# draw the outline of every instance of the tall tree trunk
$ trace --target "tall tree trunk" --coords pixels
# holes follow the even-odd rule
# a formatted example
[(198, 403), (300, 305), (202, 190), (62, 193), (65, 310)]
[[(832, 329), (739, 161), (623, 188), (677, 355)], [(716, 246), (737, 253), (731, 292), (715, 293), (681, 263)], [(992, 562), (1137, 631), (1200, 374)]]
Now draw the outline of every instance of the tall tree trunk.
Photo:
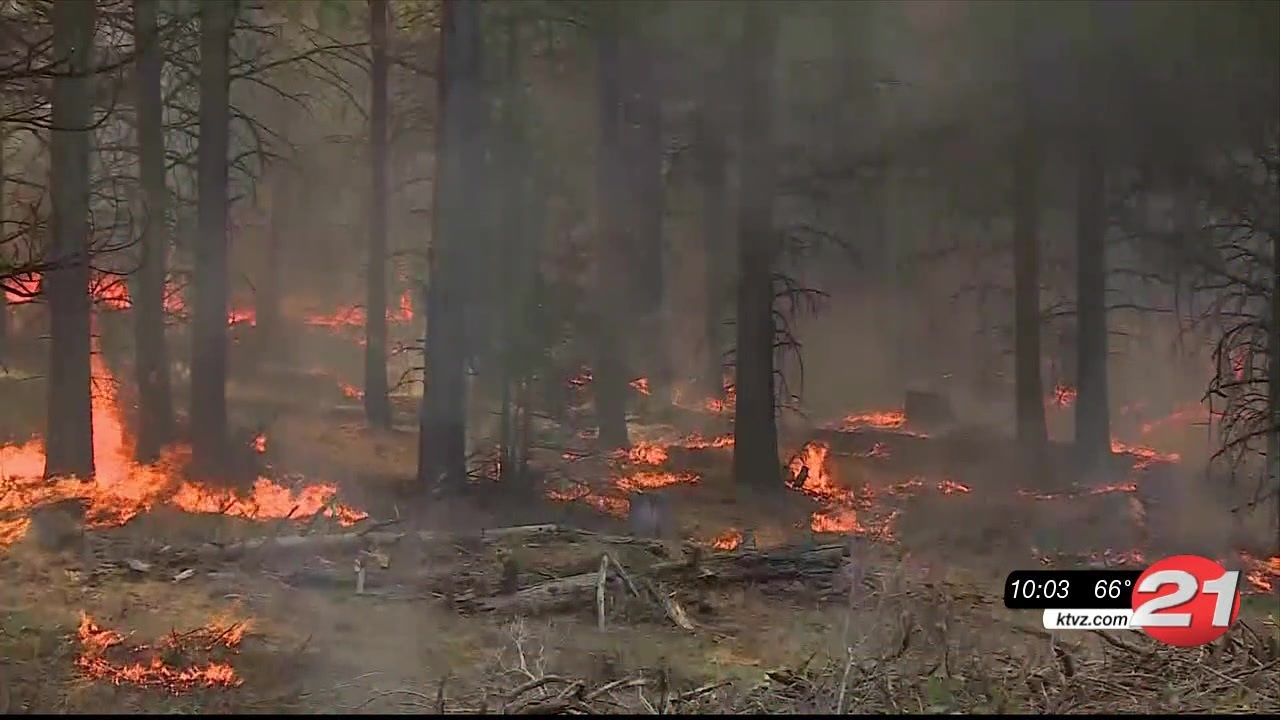
[(227, 375), (228, 246), (227, 225), (229, 121), (229, 49), (237, 2), (229, 1), (200, 4), (200, 94), (198, 162), (198, 237), (195, 247), (190, 410), (194, 470), (201, 474), (214, 477), (223, 476), (228, 445), (227, 412), (225, 390)]
[(651, 40), (643, 36), (620, 42), (623, 97), (620, 121), (621, 149), (627, 180), (625, 195), (627, 218), (624, 228), (628, 236), (624, 246), (632, 266), (627, 308), (640, 316), (650, 319), (655, 339), (649, 383), (652, 397), (670, 403), (672, 376), (666, 307), (665, 251), (663, 233), (664, 207), (664, 148), (660, 89), (653, 66), (657, 61)]
[(435, 230), (429, 250), (426, 350), (426, 388), (422, 408), (417, 479), (423, 484), (462, 487), (466, 481), (467, 379), (465, 369), (467, 354), (464, 310), (467, 300), (467, 244), (483, 226), (470, 204), (480, 189), (473, 175), (480, 164), (482, 147), (472, 133), (485, 112), (481, 87), (481, 16), (479, 3), (444, 0), (441, 24), (441, 44), (437, 87), (441, 121), (437, 131), (437, 167), (435, 193)]
[(781, 471), (776, 427), (774, 377), (773, 261), (776, 254), (773, 220), (775, 189), (772, 125), (773, 97), (773, 70), (778, 18), (770, 3), (744, 3), (741, 76), (742, 92), (740, 151), (742, 166), (739, 205), (739, 276), (737, 310), (735, 442), (733, 460), (733, 479), (739, 486), (754, 485), (768, 488), (778, 485)]
[(89, 293), (90, 248), (89, 219), (90, 207), (89, 162), (92, 116), (92, 68), (96, 13), (94, 2), (53, 4), (53, 52), (60, 74), (53, 79), (51, 146), (50, 150), (52, 201), (52, 251), (49, 258), (55, 266), (44, 275), (44, 288), (50, 311), (50, 345), (45, 476), (75, 476), (88, 481), (94, 474), (91, 401), (91, 299)]
[(161, 76), (163, 61), (157, 22), (158, 0), (135, 0), (136, 92), (137, 133), (140, 157), (140, 170), (146, 203), (146, 222), (141, 240), (139, 269), (131, 278), (135, 336), (135, 369), (139, 392), (139, 429), (135, 455), (140, 462), (151, 462), (157, 458), (162, 447), (172, 439), (173, 411), (167, 343), (165, 337), (164, 298), (167, 254), (170, 242), (168, 219), (169, 198), (166, 185)]
[(718, 108), (711, 107), (710, 102), (701, 109), (698, 118), (696, 147), (699, 182), (702, 192), (701, 224), (704, 261), (704, 273), (703, 277), (706, 307), (704, 333), (706, 349), (706, 365), (702, 379), (703, 391), (709, 398), (721, 398), (724, 394), (724, 328), (727, 285), (722, 268), (728, 258), (730, 244), (728, 240), (729, 224), (727, 151), (724, 136), (726, 129), (720, 121), (723, 116)]
[(386, 428), (391, 427), (391, 409), (388, 396), (387, 367), (387, 321), (386, 317), (387, 295), (387, 127), (388, 113), (387, 90), (387, 40), (388, 0), (369, 0), (372, 67), (371, 75), (370, 142), (372, 181), (371, 214), (369, 231), (364, 391), (364, 401), (366, 416), (371, 427)]
[(626, 290), (618, 280), (630, 275), (624, 268), (626, 208), (624, 196), (626, 182), (621, 144), (621, 111), (619, 43), (615, 17), (604, 17), (606, 26), (600, 29), (597, 44), (598, 69), (599, 139), (597, 154), (598, 231), (595, 290), (598, 295), (593, 332), (596, 350), (592, 384), (600, 443), (607, 450), (629, 445), (626, 410), (627, 377), (625, 367), (625, 336), (619, 331), (624, 319)]
[(1269, 504), (1264, 502), (1264, 507), (1272, 508), (1272, 517), (1277, 518), (1276, 508), (1280, 508), (1280, 232), (1273, 232), (1271, 238), (1273, 264), (1269, 315), (1267, 324), (1268, 334), (1268, 405), (1270, 424), (1267, 434), (1267, 465), (1266, 470), (1268, 482), (1263, 492), (1264, 496), (1269, 495)]
[(1082, 471), (1098, 468), (1110, 452), (1108, 377), (1108, 336), (1106, 302), (1106, 263), (1105, 171), (1097, 130), (1089, 124), (1082, 128), (1077, 171), (1077, 339), (1077, 395), (1075, 409), (1076, 443)]
[[(1015, 327), (1015, 384), (1017, 435), (1020, 446), (1029, 459), (1041, 460), (1047, 443), (1047, 432), (1042, 375), (1041, 344), (1039, 205), (1039, 177), (1042, 168), (1037, 124), (1030, 77), (1021, 77), (1019, 83), (1020, 125), (1013, 160)], [(1019, 10), (1019, 43), (1028, 43), (1025, 13)], [(1025, 49), (1015, 59), (1026, 61)]]
[[(7, 141), (7, 129), (4, 124), (0, 121), (0, 247), (5, 246), (8, 235), (6, 206), (7, 198), (6, 190), (7, 176), (4, 161), (4, 152)], [(6, 350), (8, 343), (8, 297), (1, 280), (0, 282), (0, 370), (4, 370), (6, 366)], [(0, 251), (0, 272), (4, 270), (3, 251)], [(0, 115), (5, 112), (6, 106), (0, 98)]]

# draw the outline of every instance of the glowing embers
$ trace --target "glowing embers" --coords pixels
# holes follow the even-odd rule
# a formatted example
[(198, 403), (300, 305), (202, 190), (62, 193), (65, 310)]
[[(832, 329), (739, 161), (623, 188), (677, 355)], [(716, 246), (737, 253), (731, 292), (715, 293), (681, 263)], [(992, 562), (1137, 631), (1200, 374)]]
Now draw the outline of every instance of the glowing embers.
[(78, 652), (73, 665), (87, 678), (107, 681), (117, 685), (132, 685), (181, 693), (197, 687), (237, 687), (243, 682), (228, 660), (235, 654), (249, 627), (248, 621), (214, 622), (187, 632), (172, 632), (151, 645), (130, 645), (125, 634), (101, 627), (82, 611), (76, 634)]

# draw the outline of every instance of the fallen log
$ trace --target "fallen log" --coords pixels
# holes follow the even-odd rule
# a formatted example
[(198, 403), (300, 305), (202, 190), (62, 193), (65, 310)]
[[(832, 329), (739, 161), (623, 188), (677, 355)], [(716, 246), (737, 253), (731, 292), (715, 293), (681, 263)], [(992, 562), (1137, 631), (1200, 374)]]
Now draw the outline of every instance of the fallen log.
[[(667, 561), (656, 563), (643, 571), (628, 571), (642, 585), (646, 580), (684, 584), (724, 584), (742, 582), (759, 582), (831, 575), (843, 562), (845, 551), (843, 543), (813, 547), (791, 547), (762, 552), (731, 552), (703, 555), (696, 564), (685, 561)], [(509, 595), (471, 598), (459, 603), (462, 608), (482, 612), (514, 611), (536, 613), (547, 613), (583, 605), (595, 596), (599, 572), (587, 572), (534, 584)]]
[(665, 558), (667, 550), (661, 541), (625, 536), (604, 535), (553, 524), (539, 524), (488, 529), (465, 532), (399, 531), (360, 531), (306, 535), (282, 535), (258, 538), (229, 544), (207, 543), (192, 549), (193, 553), (206, 559), (234, 560), (250, 552), (265, 550), (298, 550), (315, 551), (391, 545), (406, 539), (423, 543), (466, 542), (489, 543), (517, 539), (533, 542), (541, 540), (570, 541), (588, 540), (611, 545), (638, 545)]

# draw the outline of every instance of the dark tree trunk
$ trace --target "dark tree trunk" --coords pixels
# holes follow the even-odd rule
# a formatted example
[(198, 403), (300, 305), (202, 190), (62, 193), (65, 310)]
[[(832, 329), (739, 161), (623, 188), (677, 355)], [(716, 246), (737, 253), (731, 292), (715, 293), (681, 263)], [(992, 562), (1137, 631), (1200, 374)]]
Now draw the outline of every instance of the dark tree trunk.
[(741, 68), (742, 96), (740, 150), (742, 161), (741, 186), (738, 209), (740, 245), (737, 314), (735, 439), (732, 474), (737, 485), (771, 488), (779, 484), (781, 473), (776, 426), (773, 353), (774, 336), (772, 271), (776, 248), (773, 227), (775, 187), (772, 129), (773, 62), (777, 38), (777, 19), (769, 3), (748, 3), (743, 6), (744, 22)]
[(608, 25), (600, 30), (597, 45), (598, 70), (599, 136), (597, 160), (599, 207), (599, 227), (596, 257), (596, 316), (593, 330), (596, 352), (592, 381), (600, 444), (607, 449), (626, 447), (629, 443), (626, 415), (627, 376), (625, 366), (625, 336), (619, 331), (624, 319), (626, 290), (622, 279), (630, 276), (625, 267), (626, 217), (624, 160), (621, 144), (620, 62), (616, 18), (606, 18)]
[[(1023, 77), (1019, 87), (1021, 115), (1017, 141), (1014, 146), (1013, 171), (1015, 298), (1015, 389), (1018, 442), (1029, 458), (1042, 459), (1047, 443), (1047, 428), (1045, 416), (1041, 355), (1039, 203), (1039, 180), (1041, 160), (1035, 108), (1031, 95), (1031, 78)], [(1019, 17), (1019, 40), (1026, 42), (1025, 18)]]
[(211, 477), (224, 475), (228, 436), (225, 388), (227, 375), (228, 243), (227, 230), (229, 119), (229, 48), (236, 8), (235, 1), (204, 3), (200, 4), (200, 91), (198, 169), (198, 234), (194, 256), (190, 423), (192, 436), (193, 466), (197, 473)]
[(169, 198), (166, 185), (161, 76), (163, 63), (157, 21), (158, 0), (135, 0), (135, 42), (139, 49), (136, 57), (137, 133), (140, 157), (139, 161), (146, 206), (145, 225), (140, 245), (140, 266), (133, 276), (131, 293), (135, 327), (135, 368), (139, 394), (139, 428), (135, 456), (141, 462), (154, 462), (165, 444), (172, 440), (173, 410), (167, 345), (165, 335), (164, 298), (167, 254), (170, 242), (168, 219)]
[(92, 70), (96, 4), (86, 3), (55, 3), (52, 7), (54, 59), (61, 71), (53, 80), (52, 119), (50, 150), (52, 206), (52, 251), (49, 258), (55, 265), (44, 277), (44, 288), (50, 312), (50, 345), (45, 477), (75, 476), (88, 481), (94, 474), (91, 401), (91, 299), (89, 293), (90, 246), (89, 223), (90, 201), (89, 162), (92, 116)]
[(650, 382), (651, 396), (665, 402), (670, 402), (672, 375), (664, 301), (666, 293), (664, 271), (665, 252), (663, 230), (665, 193), (663, 172), (664, 152), (660, 88), (653, 67), (657, 61), (651, 40), (633, 39), (620, 43), (623, 97), (620, 129), (623, 164), (627, 177), (626, 201), (627, 213), (625, 249), (630, 258), (631, 267), (628, 309), (640, 316), (650, 318), (655, 331)]
[(387, 428), (391, 427), (391, 410), (388, 395), (387, 368), (387, 281), (386, 276), (387, 256), (387, 38), (388, 0), (369, 0), (372, 64), (371, 81), (372, 91), (370, 117), (370, 144), (372, 179), (371, 216), (369, 229), (364, 394), (365, 416), (372, 427)]
[(1106, 309), (1105, 206), (1105, 171), (1096, 129), (1085, 126), (1081, 132), (1077, 172), (1077, 392), (1075, 409), (1076, 441), (1081, 467), (1085, 471), (1100, 467), (1110, 452), (1108, 381), (1108, 335)]
[(437, 168), (435, 194), (435, 231), (429, 251), (426, 350), (426, 388), (422, 408), (417, 479), (424, 485), (462, 487), (467, 479), (466, 457), (467, 355), (464, 309), (467, 301), (467, 244), (483, 226), (471, 205), (480, 190), (474, 174), (482, 161), (482, 147), (472, 132), (485, 113), (482, 91), (481, 60), (482, 45), (480, 4), (448, 0), (444, 1), (437, 89), (441, 120), (437, 133)]
[(703, 391), (709, 398), (721, 398), (724, 394), (725, 310), (727, 285), (723, 269), (729, 258), (729, 218), (727, 170), (726, 128), (718, 121), (721, 117), (718, 108), (704, 106), (699, 113), (697, 130), (698, 136), (696, 147), (699, 182), (702, 192), (702, 235), (704, 258), (704, 283), (706, 308), (704, 334), (706, 349), (706, 366), (702, 380)]
[[(6, 144), (7, 134), (7, 128), (0, 122), (0, 246), (4, 245), (8, 234), (6, 209), (7, 195), (5, 191), (7, 178), (3, 150)], [(0, 371), (6, 367), (6, 348), (8, 344), (8, 297), (2, 281), (0, 281)], [(0, 273), (5, 268), (0, 264)], [(0, 107), (1, 113), (4, 107)]]
[(1264, 495), (1270, 493), (1270, 506), (1273, 510), (1280, 509), (1280, 233), (1273, 232), (1271, 238), (1273, 265), (1269, 315), (1267, 319), (1268, 339), (1268, 405), (1270, 424), (1267, 434), (1267, 474), (1269, 487), (1264, 488)]

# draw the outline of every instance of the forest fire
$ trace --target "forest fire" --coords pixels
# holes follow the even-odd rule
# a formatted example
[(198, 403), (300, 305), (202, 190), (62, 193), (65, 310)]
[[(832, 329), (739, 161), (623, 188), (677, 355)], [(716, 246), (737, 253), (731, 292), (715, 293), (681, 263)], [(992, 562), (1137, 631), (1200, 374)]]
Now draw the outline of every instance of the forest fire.
[[(322, 513), (347, 526), (367, 517), (363, 512), (333, 503), (337, 488), (328, 484), (309, 485), (296, 492), (262, 476), (255, 480), (251, 493), (243, 497), (230, 490), (208, 488), (180, 478), (189, 450), (183, 446), (169, 448), (160, 461), (152, 465), (140, 465), (132, 460), (132, 446), (114, 381), (99, 351), (90, 356), (95, 379), (92, 397), (93, 442), (96, 470), (95, 478), (84, 482), (74, 477), (44, 480), (44, 443), (38, 438), (19, 446), (0, 446), (0, 546), (8, 545), (24, 536), (30, 521), (22, 514), (41, 504), (71, 498), (83, 498), (89, 502), (86, 520), (92, 527), (118, 526), (156, 505), (167, 505), (191, 513), (217, 513), (249, 519), (303, 518)], [(254, 445), (265, 451), (265, 436), (259, 436)]]
[[(105, 680), (116, 685), (128, 684), (180, 693), (196, 687), (237, 687), (243, 682), (229, 662), (210, 660), (176, 664), (173, 658), (195, 654), (209, 655), (212, 651), (235, 652), (249, 627), (247, 621), (225, 624), (213, 623), (185, 633), (173, 632), (153, 645), (125, 646), (125, 635), (116, 631), (102, 628), (82, 611), (76, 635), (80, 651), (74, 662), (76, 668), (88, 679)], [(146, 661), (115, 659), (120, 658), (135, 658), (141, 655), (151, 655)]]

